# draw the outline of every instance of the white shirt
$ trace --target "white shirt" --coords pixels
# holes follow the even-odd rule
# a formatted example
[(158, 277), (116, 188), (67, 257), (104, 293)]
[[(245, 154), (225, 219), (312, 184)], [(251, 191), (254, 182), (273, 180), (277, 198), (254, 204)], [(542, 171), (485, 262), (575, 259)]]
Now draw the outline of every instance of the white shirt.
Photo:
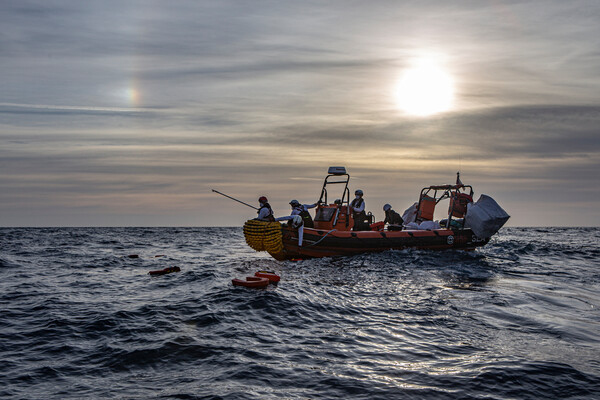
[(291, 215), (289, 216), (279, 217), (274, 220), (280, 222), (278, 221), (293, 220), (297, 227), (298, 226), (303, 226), (303, 222), (302, 218), (298, 215)]
[(299, 207), (294, 207), (292, 210), (291, 215), (298, 215), (303, 211), (308, 211), (308, 209), (313, 208), (317, 206), (317, 203), (313, 203), (315, 204), (304, 204)]
[(257, 219), (265, 221), (268, 221), (269, 218), (268, 217), (272, 214), (270, 209), (266, 207), (262, 207), (259, 212), (258, 215)]
[[(356, 213), (360, 213), (360, 212), (364, 211), (365, 207), (365, 202), (364, 200), (360, 203), (362, 204), (358, 207), (352, 207), (354, 212)], [(355, 198), (355, 200), (359, 200), (357, 199)]]

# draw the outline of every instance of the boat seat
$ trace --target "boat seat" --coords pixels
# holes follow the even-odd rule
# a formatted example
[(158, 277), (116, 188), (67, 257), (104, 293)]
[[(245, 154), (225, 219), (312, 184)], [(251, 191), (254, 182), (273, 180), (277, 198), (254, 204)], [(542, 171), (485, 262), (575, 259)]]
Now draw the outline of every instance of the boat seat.
[(452, 197), (450, 203), (448, 212), (452, 214), (452, 216), (458, 218), (462, 218), (465, 216), (467, 209), (467, 204), (473, 202), (473, 197), (465, 193), (461, 193), (453, 192)]
[(423, 196), (420, 201), (418, 210), (417, 215), (418, 220), (429, 220), (429, 221), (433, 220), (435, 207), (436, 205), (436, 201), (434, 198), (427, 196)]

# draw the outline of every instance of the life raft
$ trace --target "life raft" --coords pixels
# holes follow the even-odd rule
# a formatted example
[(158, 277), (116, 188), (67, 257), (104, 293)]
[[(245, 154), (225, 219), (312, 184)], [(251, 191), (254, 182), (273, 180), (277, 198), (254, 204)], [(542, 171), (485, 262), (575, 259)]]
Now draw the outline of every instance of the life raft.
[(182, 270), (178, 267), (168, 267), (161, 270), (150, 271), (149, 274), (150, 275), (162, 275), (174, 272), (179, 272)]
[(246, 280), (235, 279), (231, 279), (234, 286), (243, 286), (247, 287), (260, 288), (268, 286), (270, 282), (268, 278), (249, 276), (251, 277), (246, 277)]
[(275, 283), (280, 281), (280, 276), (276, 275), (274, 272), (270, 271), (257, 271), (254, 276), (258, 277), (267, 278), (271, 283)]

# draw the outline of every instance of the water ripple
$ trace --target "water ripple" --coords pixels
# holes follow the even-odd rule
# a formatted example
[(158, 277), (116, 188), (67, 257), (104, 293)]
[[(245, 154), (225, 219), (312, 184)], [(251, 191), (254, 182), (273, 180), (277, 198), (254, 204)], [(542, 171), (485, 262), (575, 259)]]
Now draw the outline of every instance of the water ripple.
[[(599, 288), (600, 229), (589, 228), (506, 228), (487, 246), (475, 252), (405, 250), (344, 257), (278, 262), (245, 246), (241, 228), (59, 228), (29, 229), (3, 228), (0, 232), (3, 247), (0, 256), (0, 398), (76, 399), (80, 398), (243, 399), (295, 398), (418, 399), (443, 398), (484, 399), (593, 398), (600, 390)], [(261, 269), (273, 270), (283, 277), (281, 283), (259, 290), (231, 286), (231, 279), (246, 277)], [(153, 277), (147, 271), (178, 265), (182, 272)]]

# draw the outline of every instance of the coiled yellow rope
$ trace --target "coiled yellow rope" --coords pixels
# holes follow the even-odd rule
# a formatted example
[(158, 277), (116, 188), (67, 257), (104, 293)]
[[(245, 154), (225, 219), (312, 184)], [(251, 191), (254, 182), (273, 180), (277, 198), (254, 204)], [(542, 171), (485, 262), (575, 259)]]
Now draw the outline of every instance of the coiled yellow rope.
[(246, 242), (250, 247), (256, 251), (266, 251), (272, 254), (281, 252), (283, 248), (281, 229), (281, 224), (278, 222), (270, 222), (254, 220), (247, 220), (243, 228)]

